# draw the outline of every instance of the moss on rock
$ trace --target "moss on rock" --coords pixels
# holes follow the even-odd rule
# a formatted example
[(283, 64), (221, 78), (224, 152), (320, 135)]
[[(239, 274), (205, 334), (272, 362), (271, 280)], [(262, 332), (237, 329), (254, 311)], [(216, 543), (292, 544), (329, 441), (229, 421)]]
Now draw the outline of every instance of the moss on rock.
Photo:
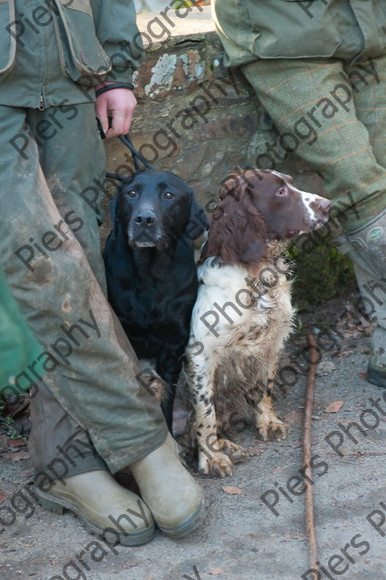
[(325, 301), (342, 295), (356, 289), (356, 280), (353, 266), (351, 260), (344, 255), (340, 254), (336, 247), (332, 244), (331, 238), (322, 238), (313, 234), (305, 238), (301, 239), (297, 242), (292, 244), (289, 249), (289, 255), (294, 264), (294, 274), (293, 301), (299, 309), (306, 309), (310, 306), (319, 304)]

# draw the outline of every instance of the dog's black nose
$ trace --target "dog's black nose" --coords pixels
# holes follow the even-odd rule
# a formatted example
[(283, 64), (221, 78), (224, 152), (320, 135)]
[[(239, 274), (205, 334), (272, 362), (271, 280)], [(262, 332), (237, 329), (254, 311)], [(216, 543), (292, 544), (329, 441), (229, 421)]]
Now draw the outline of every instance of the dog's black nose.
[(134, 217), (134, 221), (136, 224), (142, 226), (143, 228), (153, 226), (156, 220), (155, 216), (149, 213), (147, 213), (143, 212)]

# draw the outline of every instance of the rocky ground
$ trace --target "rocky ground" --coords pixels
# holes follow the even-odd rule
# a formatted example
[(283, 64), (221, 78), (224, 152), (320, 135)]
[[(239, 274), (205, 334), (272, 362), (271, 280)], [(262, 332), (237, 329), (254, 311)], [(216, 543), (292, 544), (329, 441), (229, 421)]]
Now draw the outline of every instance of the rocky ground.
[[(2, 579), (35, 578), (39, 580), (112, 580), (208, 579), (307, 580), (344, 579), (379, 580), (385, 578), (386, 560), (385, 434), (386, 420), (386, 391), (366, 382), (364, 378), (372, 326), (357, 313), (354, 295), (328, 302), (299, 317), (299, 329), (288, 345), (282, 361), (281, 388), (277, 390), (277, 411), (292, 427), (287, 441), (263, 443), (249, 430), (234, 433), (234, 439), (249, 448), (250, 458), (238, 465), (233, 476), (220, 480), (199, 475), (191, 468), (207, 499), (208, 509), (204, 525), (189, 538), (175, 542), (157, 532), (153, 541), (143, 547), (131, 548), (109, 545), (90, 535), (71, 511), (59, 516), (41, 508), (29, 492), (32, 482), (32, 469), (23, 438), (12, 438), (12, 422), (2, 426), (0, 441), (1, 478), (0, 483), (0, 573)], [(306, 336), (312, 331), (317, 338), (320, 356), (314, 396), (311, 460), (313, 471), (312, 479), (303, 475), (302, 445), (307, 359)], [(316, 530), (318, 542), (318, 560), (310, 567), (304, 520), (304, 493), (307, 486), (313, 486)], [(25, 410), (15, 408), (7, 411), (16, 416), (18, 426), (28, 423)], [(122, 484), (128, 480), (122, 475)], [(181, 409), (178, 416), (181, 425)]]

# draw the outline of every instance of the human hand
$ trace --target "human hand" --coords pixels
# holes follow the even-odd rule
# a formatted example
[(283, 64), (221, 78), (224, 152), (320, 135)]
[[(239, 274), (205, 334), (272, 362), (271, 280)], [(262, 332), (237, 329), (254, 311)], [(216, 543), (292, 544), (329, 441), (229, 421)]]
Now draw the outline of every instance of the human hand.
[[(104, 92), (96, 98), (96, 114), (99, 119), (107, 139), (128, 134), (130, 127), (133, 113), (137, 103), (134, 93), (130, 89), (122, 88), (118, 88)], [(112, 126), (109, 128), (109, 114), (112, 119)]]

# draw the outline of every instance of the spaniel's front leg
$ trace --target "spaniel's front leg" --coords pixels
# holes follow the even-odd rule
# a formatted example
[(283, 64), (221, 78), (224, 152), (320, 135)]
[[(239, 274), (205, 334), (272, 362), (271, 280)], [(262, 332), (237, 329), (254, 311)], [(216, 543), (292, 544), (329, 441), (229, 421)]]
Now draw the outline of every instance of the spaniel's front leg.
[[(190, 394), (194, 411), (194, 430), (198, 448), (198, 467), (200, 472), (209, 475), (220, 477), (224, 477), (233, 473), (233, 463), (231, 457), (224, 452), (225, 441), (219, 440), (217, 432), (217, 425), (215, 408), (213, 400), (214, 392), (214, 382), (215, 368), (209, 368), (209, 363), (204, 356), (199, 355), (188, 361), (187, 368), (187, 373), (190, 390)], [(226, 452), (230, 453), (228, 447)]]

